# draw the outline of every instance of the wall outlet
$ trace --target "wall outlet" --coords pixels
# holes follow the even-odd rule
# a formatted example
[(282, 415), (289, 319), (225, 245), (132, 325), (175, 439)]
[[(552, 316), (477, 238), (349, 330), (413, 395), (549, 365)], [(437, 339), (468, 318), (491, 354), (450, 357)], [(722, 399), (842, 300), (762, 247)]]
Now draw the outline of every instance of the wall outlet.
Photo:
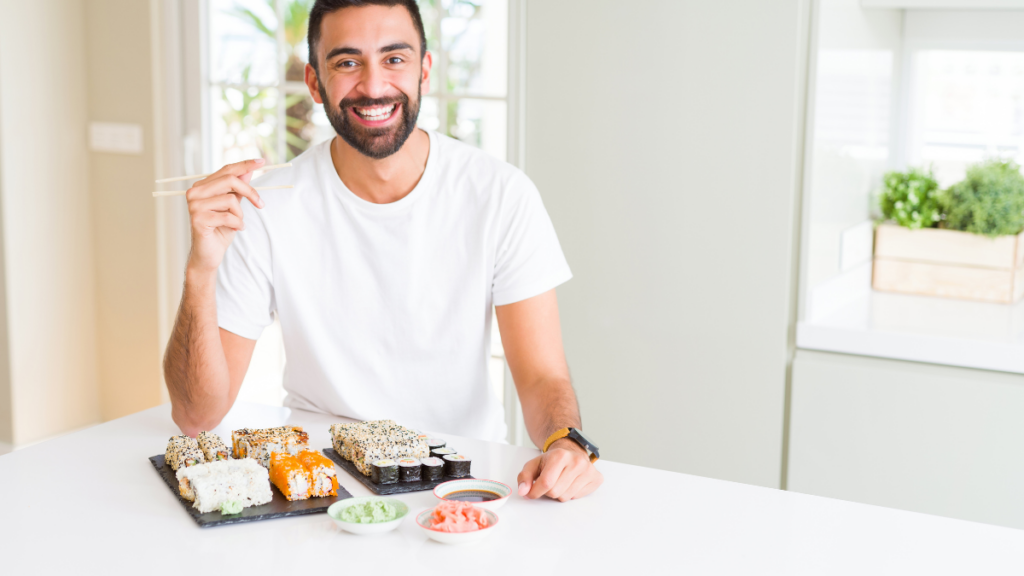
[(143, 153), (143, 141), (142, 126), (137, 124), (96, 122), (91, 122), (89, 128), (90, 150), (98, 152), (139, 155)]

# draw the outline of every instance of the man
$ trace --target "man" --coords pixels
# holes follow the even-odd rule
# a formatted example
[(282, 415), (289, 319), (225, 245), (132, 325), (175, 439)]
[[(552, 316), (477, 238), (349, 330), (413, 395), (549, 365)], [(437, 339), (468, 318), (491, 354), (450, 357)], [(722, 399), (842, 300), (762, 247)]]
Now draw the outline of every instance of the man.
[(496, 440), (505, 437), (503, 411), (486, 383), (491, 311), (493, 305), (530, 436), (537, 445), (551, 444), (544, 454), (526, 464), (518, 479), (520, 495), (568, 500), (590, 494), (603, 481), (575, 430), (581, 423), (562, 348), (555, 287), (572, 277), (538, 192), (525, 174), (461, 142), (415, 128), (422, 93), (429, 91), (432, 56), (426, 52), (423, 26), (415, 0), (316, 0), (309, 24), (310, 63), (304, 76), (314, 101), (322, 103), (338, 136), (296, 158), (292, 168), (271, 172), (260, 180), (262, 185), (294, 185), (294, 189), (258, 194), (248, 181), (262, 160), (229, 165), (193, 186), (187, 194), (193, 236), (183, 297), (163, 364), (175, 421), (189, 436), (218, 424), (235, 401), (261, 330), (279, 315), (287, 356), (285, 383), (290, 407), (365, 419), (389, 418), (416, 428)]

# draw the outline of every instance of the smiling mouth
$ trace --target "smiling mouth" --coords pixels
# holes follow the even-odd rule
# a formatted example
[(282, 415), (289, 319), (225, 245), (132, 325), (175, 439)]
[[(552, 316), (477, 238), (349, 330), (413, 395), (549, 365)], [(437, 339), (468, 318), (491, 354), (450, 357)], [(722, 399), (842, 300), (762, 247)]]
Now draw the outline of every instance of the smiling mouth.
[(376, 124), (387, 120), (394, 116), (398, 108), (398, 102), (383, 106), (361, 107), (353, 107), (351, 108), (357, 118), (367, 123)]

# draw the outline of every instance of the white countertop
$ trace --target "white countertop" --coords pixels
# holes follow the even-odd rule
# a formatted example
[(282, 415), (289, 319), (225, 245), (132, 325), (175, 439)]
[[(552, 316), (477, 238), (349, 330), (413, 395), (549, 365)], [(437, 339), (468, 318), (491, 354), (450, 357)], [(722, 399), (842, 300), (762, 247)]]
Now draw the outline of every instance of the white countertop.
[(997, 304), (935, 297), (879, 292), (870, 289), (870, 263), (854, 271), (829, 281), (814, 291), (806, 319), (797, 323), (796, 342), (798, 348), (1024, 374), (1024, 301), (1013, 304)]
[[(177, 430), (164, 405), (0, 457), (0, 567), (3, 574), (93, 573), (116, 574), (447, 574), (567, 575), (572, 574), (783, 574), (787, 575), (892, 574), (1020, 574), (1024, 569), (1024, 531), (924, 515), (602, 461), (597, 464), (606, 477), (604, 486), (587, 498), (563, 504), (546, 499), (531, 501), (516, 497), (498, 511), (501, 521), (493, 535), (476, 545), (453, 547), (430, 542), (410, 518), (395, 532), (373, 538), (343, 533), (323, 514), (199, 529), (148, 461)], [(336, 418), (251, 404), (239, 404), (218, 430), (296, 424), (306, 427), (314, 447), (329, 447), (327, 428)], [(538, 453), (533, 450), (448, 436), (452, 444), (474, 457), (474, 476), (499, 480), (513, 486), (522, 464)], [(398, 496), (416, 511), (435, 505), (435, 498), (429, 492)], [(355, 496), (370, 494), (361, 484), (339, 470), (339, 482)]]

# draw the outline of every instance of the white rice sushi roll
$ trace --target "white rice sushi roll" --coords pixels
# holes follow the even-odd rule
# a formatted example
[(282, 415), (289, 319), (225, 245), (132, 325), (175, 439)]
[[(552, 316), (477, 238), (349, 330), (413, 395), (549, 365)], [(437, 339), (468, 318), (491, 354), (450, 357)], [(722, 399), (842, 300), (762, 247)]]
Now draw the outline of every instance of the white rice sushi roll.
[(181, 496), (193, 501), (193, 507), (202, 513), (217, 511), (225, 502), (239, 502), (243, 508), (269, 503), (273, 498), (268, 471), (251, 458), (232, 460), (222, 460), (181, 469), (177, 474)]

